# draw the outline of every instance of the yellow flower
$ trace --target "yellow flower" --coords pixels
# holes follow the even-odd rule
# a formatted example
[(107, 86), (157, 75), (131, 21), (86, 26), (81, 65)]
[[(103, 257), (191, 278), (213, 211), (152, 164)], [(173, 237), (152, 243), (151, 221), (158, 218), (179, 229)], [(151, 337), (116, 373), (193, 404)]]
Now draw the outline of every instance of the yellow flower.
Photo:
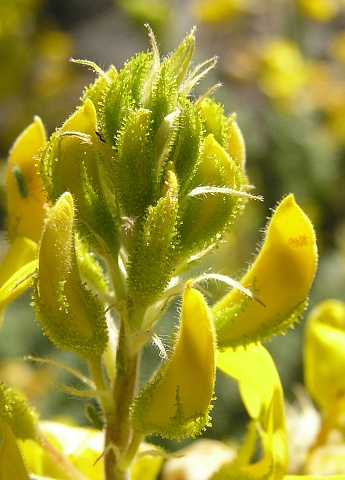
[[(237, 349), (236, 351), (229, 349), (218, 354), (217, 361), (217, 367), (225, 373), (238, 381), (240, 393), (249, 415), (254, 421), (252, 431), (249, 432), (243, 451), (247, 451), (248, 461), (241, 457), (219, 470), (219, 480), (226, 478), (253, 478), (281, 480), (286, 472), (288, 458), (283, 391), (279, 376), (272, 358), (266, 349), (260, 344)], [(263, 451), (262, 458), (254, 463), (249, 463), (255, 448), (257, 435), (258, 430)], [(217, 474), (211, 479), (218, 480)], [(225, 472), (228, 476), (224, 476)]]
[(71, 194), (66, 191), (49, 210), (40, 245), (38, 277), (35, 282), (34, 299), (37, 315), (40, 320), (44, 330), (55, 345), (61, 348), (71, 350), (75, 352), (85, 359), (100, 358), (107, 344), (107, 331), (103, 306), (98, 297), (82, 283), (77, 262), (74, 233), (74, 202)]
[(297, 3), (304, 14), (310, 17), (314, 20), (321, 22), (326, 22), (332, 19), (338, 14), (340, 9), (342, 8), (339, 0), (298, 0)]
[(259, 74), (259, 84), (264, 93), (276, 101), (280, 102), (280, 105), (284, 106), (296, 98), (304, 87), (305, 87), (309, 77), (308, 69), (305, 60), (295, 44), (283, 38), (278, 37), (270, 40), (261, 50), (261, 68)]
[(278, 206), (272, 217), (267, 229), (265, 241), (258, 256), (249, 270), (240, 282), (242, 286), (252, 291), (257, 298), (246, 298), (239, 289), (234, 289), (226, 295), (213, 307), (219, 347), (244, 345), (249, 343), (268, 338), (274, 334), (282, 332), (299, 318), (306, 305), (306, 299), (316, 271), (317, 263), (317, 251), (314, 231), (310, 221), (295, 201), (293, 195), (288, 195)]
[(335, 406), (335, 402), (344, 396), (345, 386), (345, 303), (339, 300), (330, 299), (322, 302), (314, 308), (310, 313), (307, 321), (303, 354), (304, 358), (304, 370), (305, 384), (310, 394), (319, 407), (324, 409), (328, 407)]
[(182, 438), (188, 436), (194, 436), (202, 432), (209, 423), (209, 411), (214, 389), (215, 371), (215, 339), (210, 311), (202, 294), (191, 286), (191, 282), (187, 282), (183, 296), (180, 328), (172, 356), (162, 367), (151, 382), (147, 384), (135, 401), (132, 411), (134, 428), (143, 433), (155, 433), (168, 438)]
[(39, 117), (35, 117), (34, 122), (27, 127), (16, 140), (12, 148), (8, 159), (6, 184), (7, 206), (7, 235), (11, 244), (0, 266), (0, 324), (1, 324), (4, 308), (30, 286), (31, 277), (37, 266), (37, 257), (38, 245), (48, 207), (41, 180), (38, 176), (36, 158), (45, 141), (45, 133), (43, 125)]
[(15, 438), (9, 426), (5, 421), (0, 426), (0, 479), (5, 480), (29, 480), (29, 477), (24, 465), (23, 459), (16, 443)]
[(45, 132), (42, 122), (39, 117), (35, 117), (34, 122), (25, 129), (13, 145), (8, 161), (6, 185), (8, 222), (7, 223), (8, 237), (11, 242), (17, 237), (27, 237), (38, 243), (42, 230), (47, 207), (46, 198), (44, 193), (41, 179), (38, 175), (36, 158), (45, 141)]

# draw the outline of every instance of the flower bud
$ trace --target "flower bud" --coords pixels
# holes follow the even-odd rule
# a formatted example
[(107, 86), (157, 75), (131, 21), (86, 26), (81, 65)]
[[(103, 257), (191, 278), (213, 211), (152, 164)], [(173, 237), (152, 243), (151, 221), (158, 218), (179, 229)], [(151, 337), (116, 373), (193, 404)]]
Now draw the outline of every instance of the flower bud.
[(95, 107), (89, 98), (64, 124), (61, 128), (53, 134), (41, 157), (41, 174), (48, 192), (49, 197), (54, 203), (64, 192), (69, 191), (74, 197), (78, 213), (76, 226), (82, 237), (86, 239), (89, 245), (102, 255), (110, 250), (114, 256), (118, 253), (118, 224), (115, 218), (115, 202), (109, 201), (113, 196), (108, 190), (108, 184), (109, 180), (102, 170), (105, 160), (100, 150), (102, 142), (97, 135), (98, 130)]
[(236, 163), (228, 154), (224, 148), (218, 143), (213, 134), (209, 134), (204, 140), (203, 151), (193, 182), (194, 189), (190, 191), (181, 207), (181, 224), (179, 230), (182, 253), (191, 255), (203, 250), (219, 240), (221, 236), (232, 222), (244, 200), (240, 195), (246, 185), (245, 177), (242, 171)]
[(7, 229), (8, 237), (11, 242), (17, 237), (27, 237), (37, 243), (40, 238), (43, 226), (44, 219), (46, 215), (47, 203), (41, 180), (38, 175), (37, 158), (39, 151), (43, 146), (45, 141), (45, 133), (43, 124), (39, 117), (35, 117), (34, 122), (25, 129), (17, 139), (13, 146), (9, 156), (7, 168), (6, 190), (7, 200)]
[(0, 383), (0, 424), (6, 422), (10, 427), (15, 437), (22, 439), (29, 439), (27, 438), (35, 439), (37, 435), (38, 420), (38, 416), (34, 409), (29, 405), (27, 401), (23, 398), (11, 388), (7, 387), (4, 383)]
[(142, 306), (148, 305), (154, 302), (166, 286), (170, 279), (175, 262), (175, 241), (178, 206), (178, 187), (176, 177), (173, 171), (169, 171), (167, 175), (166, 183), (164, 187), (165, 192), (156, 205), (148, 208), (147, 215), (140, 231), (134, 241), (133, 253), (130, 257), (128, 275), (128, 288), (129, 296), (134, 304)]
[(74, 242), (74, 204), (71, 194), (67, 193), (60, 197), (49, 212), (42, 237), (39, 254), (39, 270), (35, 285), (34, 301), (37, 315), (45, 332), (57, 347), (73, 351), (85, 359), (96, 358), (101, 356), (107, 344), (107, 335), (105, 315), (98, 297), (85, 288), (81, 281), (78, 268)]
[(213, 394), (215, 373), (215, 340), (213, 326), (210, 311), (202, 294), (198, 291), (191, 287), (191, 282), (187, 282), (183, 295), (180, 327), (172, 355), (161, 368), (152, 381), (148, 383), (134, 402), (132, 410), (132, 417), (134, 428), (145, 434), (157, 434), (169, 438), (181, 438), (200, 434), (209, 424), (209, 412)]
[(330, 407), (344, 395), (345, 387), (345, 303), (339, 300), (331, 299), (322, 302), (312, 309), (308, 317), (306, 326), (303, 352), (305, 385), (314, 401), (323, 409)]
[(306, 306), (306, 299), (317, 268), (317, 250), (314, 230), (308, 218), (296, 203), (292, 194), (288, 195), (278, 206), (271, 219), (267, 229), (264, 243), (258, 256), (251, 267), (239, 283), (253, 292), (254, 298), (244, 297), (242, 292), (238, 289), (234, 289), (223, 297), (213, 308), (218, 339), (218, 343), (220, 347), (244, 345), (266, 339), (275, 334), (280, 333), (297, 321)]

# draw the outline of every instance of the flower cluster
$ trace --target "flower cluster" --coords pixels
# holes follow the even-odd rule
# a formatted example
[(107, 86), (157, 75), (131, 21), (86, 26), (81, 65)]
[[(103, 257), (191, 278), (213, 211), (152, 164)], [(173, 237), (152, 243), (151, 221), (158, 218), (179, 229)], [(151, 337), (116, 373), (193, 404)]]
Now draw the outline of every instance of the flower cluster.
[[(7, 450), (13, 450), (20, 479), (27, 478), (13, 436), (24, 439), (20, 446), (38, 461), (29, 461), (29, 473), (56, 478), (98, 478), (103, 464), (105, 480), (126, 479), (130, 470), (133, 480), (157, 478), (161, 460), (169, 454), (144, 442), (145, 436), (155, 434), (169, 438), (195, 437), (210, 426), (216, 366), (238, 382), (242, 398), (251, 420), (242, 454), (211, 475), (209, 479), (236, 478), (284, 479), (287, 466), (287, 446), (282, 387), (272, 359), (261, 343), (276, 334), (283, 333), (301, 317), (317, 265), (315, 235), (310, 222), (291, 194), (281, 200), (268, 224), (260, 253), (240, 282), (215, 272), (207, 272), (193, 278), (189, 268), (219, 244), (247, 201), (260, 199), (251, 194), (245, 168), (245, 150), (242, 136), (234, 115), (226, 116), (223, 107), (212, 98), (214, 87), (199, 98), (193, 96), (193, 88), (214, 65), (214, 58), (193, 68), (191, 64), (195, 43), (193, 30), (173, 53), (161, 60), (153, 33), (149, 30), (152, 49), (130, 59), (119, 72), (113, 66), (104, 72), (91, 62), (79, 62), (94, 69), (97, 78), (84, 92), (81, 103), (63, 125), (46, 140), (41, 121), (37, 118), (17, 140), (9, 156), (7, 186), (9, 250), (1, 266), (0, 296), (2, 309), (32, 283), (34, 307), (38, 322), (56, 348), (72, 351), (83, 359), (89, 367), (90, 378), (75, 373), (86, 384), (83, 391), (63, 386), (68, 393), (97, 399), (100, 408), (94, 415), (94, 424), (104, 432), (104, 445), (99, 444), (99, 433), (89, 430), (96, 443), (92, 448), (85, 439), (84, 451), (75, 456), (67, 452), (68, 443), (54, 447), (55, 437), (67, 434), (61, 425), (36, 423), (30, 435), (24, 435), (6, 416), (13, 398), (5, 394), (2, 404), (0, 464), (1, 472), (10, 472)], [(178, 296), (182, 297), (180, 320), (167, 355), (158, 334), (157, 325), (170, 302)], [(158, 345), (163, 359), (152, 379), (138, 391), (137, 380), (142, 349), (151, 339)], [(202, 283), (223, 282), (232, 289), (215, 303), (207, 301)], [(55, 462), (49, 461), (31, 445), (38, 443)], [(84, 431), (69, 429), (71, 437), (86, 439)], [(252, 460), (258, 441), (262, 449), (262, 457)]]

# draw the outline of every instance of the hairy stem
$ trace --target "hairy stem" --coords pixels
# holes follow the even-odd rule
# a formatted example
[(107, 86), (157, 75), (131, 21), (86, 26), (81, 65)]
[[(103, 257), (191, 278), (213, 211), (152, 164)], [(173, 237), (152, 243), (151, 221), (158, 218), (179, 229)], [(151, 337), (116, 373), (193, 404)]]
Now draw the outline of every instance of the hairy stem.
[(124, 466), (123, 461), (132, 442), (133, 432), (130, 419), (130, 408), (136, 391), (139, 360), (139, 354), (132, 354), (128, 347), (126, 329), (127, 322), (124, 314), (122, 319), (116, 361), (116, 378), (114, 383), (113, 394), (114, 409), (111, 414), (106, 415), (105, 459), (105, 472), (106, 480), (127, 480), (129, 477), (127, 470), (128, 465)]

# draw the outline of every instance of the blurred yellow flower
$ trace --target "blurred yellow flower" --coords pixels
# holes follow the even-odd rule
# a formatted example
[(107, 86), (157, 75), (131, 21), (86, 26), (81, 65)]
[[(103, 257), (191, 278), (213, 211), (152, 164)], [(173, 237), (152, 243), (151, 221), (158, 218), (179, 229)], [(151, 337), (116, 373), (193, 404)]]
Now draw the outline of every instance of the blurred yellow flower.
[(302, 90), (307, 84), (309, 78), (308, 73), (308, 66), (297, 45), (293, 42), (287, 39), (276, 37), (278, 38), (271, 38), (262, 48), (260, 52), (260, 60), (258, 76), (258, 81), (261, 88), (266, 95), (279, 103), (279, 105), (286, 106), (300, 95)]
[(224, 20), (244, 11), (248, 9), (250, 5), (250, 1), (246, 0), (194, 0), (192, 3), (192, 10), (196, 17), (200, 20), (204, 22), (224, 22)]
[(315, 307), (309, 314), (306, 327), (304, 347), (304, 366), (305, 384), (310, 394), (319, 407), (326, 409), (331, 407), (344, 396), (345, 386), (345, 303), (339, 300), (330, 299), (322, 302)]
[(297, 0), (297, 4), (303, 13), (305, 15), (311, 18), (316, 21), (323, 22), (327, 22), (334, 18), (340, 11), (342, 7), (340, 0)]

